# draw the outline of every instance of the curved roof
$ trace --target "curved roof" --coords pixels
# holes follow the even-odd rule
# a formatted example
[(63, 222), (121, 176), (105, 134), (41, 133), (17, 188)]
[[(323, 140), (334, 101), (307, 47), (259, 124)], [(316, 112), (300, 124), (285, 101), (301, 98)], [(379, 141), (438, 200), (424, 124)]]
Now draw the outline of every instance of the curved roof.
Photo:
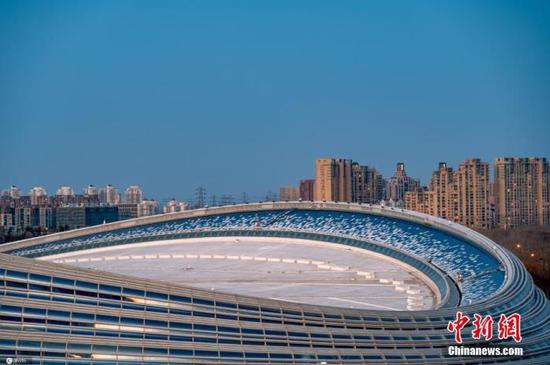
[[(74, 307), (89, 314), (90, 295), (96, 309), (117, 308), (116, 325), (95, 315), (91, 320), (97, 340), (98, 328), (122, 335), (122, 324), (138, 311), (150, 311), (168, 320), (158, 331), (157, 338), (168, 342), (166, 354), (172, 363), (180, 360), (178, 351), (193, 351), (190, 355), (194, 362), (206, 361), (215, 351), (220, 359), (235, 356), (245, 362), (248, 355), (255, 362), (276, 362), (277, 356), (285, 357), (282, 363), (317, 363), (324, 359), (347, 363), (366, 361), (415, 362), (444, 361), (449, 363), (475, 361), (471, 358), (447, 357), (445, 348), (452, 343), (452, 334), (446, 331), (447, 322), (453, 319), (458, 305), (464, 314), (482, 313), (495, 316), (516, 312), (522, 314), (523, 345), (527, 357), (506, 359), (535, 363), (548, 361), (550, 348), (548, 331), (544, 325), (550, 320), (548, 302), (515, 256), (486, 238), (464, 227), (422, 214), (377, 206), (313, 202), (280, 202), (212, 208), (155, 216), (91, 227), (4, 245), (1, 250), (9, 255), (0, 255), (0, 267), (7, 267), (6, 278), (11, 274), (28, 298), (26, 304), (44, 305), (39, 297), (33, 297), (32, 276), (42, 275), (51, 291), (56, 286), (69, 297)], [(191, 237), (225, 236), (268, 236), (305, 238), (356, 246), (399, 259), (419, 269), (437, 285), (443, 305), (435, 310), (394, 312), (326, 307), (212, 292), (156, 281), (144, 280), (37, 261), (28, 258), (112, 245)], [(190, 350), (187, 343), (177, 340), (179, 329), (185, 327), (186, 321), (193, 322), (193, 336), (198, 336), (203, 331), (217, 333), (215, 345), (201, 345), (194, 341)], [(230, 355), (230, 342), (220, 341), (227, 331), (239, 331), (239, 352)], [(142, 345), (143, 356), (149, 325), (144, 321), (136, 327), (145, 332), (133, 342)], [(34, 335), (21, 328), (15, 330), (20, 337)], [(5, 299), (11, 303), (21, 302), (6, 292)], [(479, 340), (466, 336), (464, 342), (479, 344)], [(253, 330), (261, 332), (262, 341), (253, 339), (260, 334), (247, 333)], [(53, 299), (47, 306), (64, 306)], [(501, 344), (507, 341), (491, 340), (491, 344)], [(487, 357), (474, 362), (490, 361)]]

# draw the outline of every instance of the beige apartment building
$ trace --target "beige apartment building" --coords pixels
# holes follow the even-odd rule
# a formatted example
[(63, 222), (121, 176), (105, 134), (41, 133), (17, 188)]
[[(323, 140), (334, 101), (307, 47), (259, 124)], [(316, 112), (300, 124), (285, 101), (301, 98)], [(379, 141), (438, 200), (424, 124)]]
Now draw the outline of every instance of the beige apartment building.
[(300, 198), (300, 191), (299, 187), (287, 186), (285, 187), (281, 187), (279, 192), (279, 196), (281, 201), (298, 201)]
[(386, 195), (386, 199), (390, 204), (394, 204), (401, 207), (405, 205), (405, 193), (411, 191), (416, 191), (420, 189), (420, 184), (419, 180), (413, 178), (407, 175), (405, 168), (405, 164), (402, 162), (398, 162), (396, 166), (396, 170), (393, 176), (389, 178), (386, 182), (386, 187), (385, 191)]
[(414, 210), (436, 216), (474, 228), (487, 228), (491, 226), (489, 196), (489, 164), (478, 159), (469, 159), (461, 163), (455, 172), (444, 162), (439, 163), (438, 171), (433, 172), (428, 191), (416, 190), (405, 193), (405, 209)]
[(458, 201), (456, 187), (454, 183), (454, 174), (453, 169), (448, 167), (446, 162), (440, 162), (437, 171), (434, 171), (429, 185), (430, 191), (435, 192), (435, 205), (432, 209), (435, 215), (448, 220), (453, 220), (458, 214)]
[(546, 158), (510, 158), (500, 157), (495, 160), (494, 167), (494, 192), (496, 216), (496, 223), (501, 228), (509, 228), (527, 225), (550, 225), (549, 165)]
[(473, 228), (489, 228), (489, 163), (481, 161), (480, 159), (469, 159), (460, 164), (454, 178), (456, 185), (458, 209), (454, 221), (466, 226)]
[(410, 191), (405, 193), (405, 209), (412, 210), (431, 215), (437, 216), (437, 208), (438, 204), (437, 193), (434, 191), (426, 191), (419, 190), (415, 191)]
[(318, 201), (335, 201), (352, 202), (352, 161), (349, 159), (330, 159), (318, 159), (315, 163), (315, 175), (314, 198)]

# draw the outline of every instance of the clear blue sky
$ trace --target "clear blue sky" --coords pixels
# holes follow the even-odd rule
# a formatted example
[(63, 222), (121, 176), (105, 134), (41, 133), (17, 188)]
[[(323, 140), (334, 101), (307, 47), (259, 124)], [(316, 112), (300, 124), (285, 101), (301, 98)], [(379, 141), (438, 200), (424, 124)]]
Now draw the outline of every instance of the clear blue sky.
[(44, 185), (51, 194), (62, 183), (80, 189), (89, 183), (100, 185), (111, 183), (121, 188), (129, 184), (140, 184), (148, 196), (188, 198), (198, 184), (205, 185), (209, 192), (259, 194), (313, 175), (314, 158), (329, 156), (350, 158), (379, 168), (386, 176), (392, 173), (396, 161), (405, 161), (409, 173), (426, 181), (440, 160), (455, 166), (464, 158), (479, 157), (491, 161), (499, 155), (550, 157), (550, 1), (511, 1), (150, 1), (0, 1), (0, 188), (15, 184), (27, 191), (33, 185)]

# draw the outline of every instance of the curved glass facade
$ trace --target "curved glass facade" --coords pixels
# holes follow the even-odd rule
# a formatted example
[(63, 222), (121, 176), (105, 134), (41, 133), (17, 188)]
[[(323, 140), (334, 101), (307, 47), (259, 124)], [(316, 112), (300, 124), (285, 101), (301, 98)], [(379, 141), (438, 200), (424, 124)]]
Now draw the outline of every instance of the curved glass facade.
[[(496, 363), (513, 361), (529, 364), (550, 363), (550, 333), (546, 325), (550, 319), (550, 306), (518, 260), (507, 252), (491, 253), (491, 249), (454, 234), (413, 222), (388, 216), (346, 211), (347, 204), (328, 208), (295, 203), (289, 207), (258, 205), (256, 210), (227, 212), (212, 210), (199, 217), (179, 218), (167, 215), (163, 222), (136, 221), (133, 227), (121, 228), (115, 226), (101, 227), (102, 232), (75, 233), (73, 237), (60, 239), (50, 236), (13, 247), (8, 245), (0, 256), (0, 357), (34, 358), (37, 363), (112, 364), (172, 363), (203, 364), (321, 364), (408, 363)], [(377, 311), (326, 307), (226, 294), (65, 266), (33, 259), (40, 256), (117, 244), (206, 235), (246, 235), (303, 237), (370, 249), (404, 261), (429, 275), (449, 304), (436, 310), (412, 312)], [(446, 330), (448, 321), (454, 320), (457, 305), (464, 314), (482, 313), (496, 316), (516, 312), (523, 315), (522, 327), (524, 358), (493, 358), (449, 357), (447, 347), (454, 344), (454, 335)], [(514, 345), (513, 341), (494, 339), (482, 344), (491, 345)], [(464, 345), (483, 343), (468, 336), (470, 331), (464, 330)], [(452, 279), (460, 273), (462, 279), (457, 286)]]

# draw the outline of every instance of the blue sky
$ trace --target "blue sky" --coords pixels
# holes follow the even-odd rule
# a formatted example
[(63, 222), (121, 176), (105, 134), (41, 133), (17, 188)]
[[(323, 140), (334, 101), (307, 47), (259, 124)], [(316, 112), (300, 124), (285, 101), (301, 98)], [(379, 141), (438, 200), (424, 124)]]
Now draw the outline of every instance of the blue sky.
[(122, 187), (140, 183), (148, 196), (188, 198), (197, 185), (205, 185), (209, 192), (262, 194), (313, 175), (314, 158), (330, 156), (350, 158), (374, 166), (388, 176), (398, 161), (405, 161), (409, 173), (426, 182), (440, 160), (455, 166), (463, 159), (476, 156), (491, 161), (497, 156), (550, 156), (550, 1), (517, 1), (81, 1), (1, 1), (0, 6), (0, 187), (16, 184), (26, 191), (33, 185), (43, 185), (51, 192), (63, 183), (80, 189), (89, 183)]

